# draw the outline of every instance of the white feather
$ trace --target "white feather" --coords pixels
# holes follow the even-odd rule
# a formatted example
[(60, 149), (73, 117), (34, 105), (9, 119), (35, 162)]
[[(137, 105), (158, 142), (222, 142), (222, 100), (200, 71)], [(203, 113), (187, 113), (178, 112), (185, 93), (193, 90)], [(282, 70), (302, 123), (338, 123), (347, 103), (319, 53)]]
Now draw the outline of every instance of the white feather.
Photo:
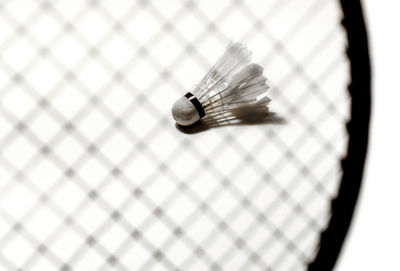
[(265, 94), (270, 87), (266, 84), (266, 79), (263, 75), (263, 68), (259, 65), (251, 62), (252, 52), (241, 43), (230, 43), (222, 57), (214, 65), (204, 77), (199, 84), (197, 84), (191, 92), (200, 102), (204, 109), (206, 117), (218, 119), (225, 118), (235, 118), (240, 116), (239, 111), (260, 110), (258, 111), (268, 113), (268, 105), (270, 100)]

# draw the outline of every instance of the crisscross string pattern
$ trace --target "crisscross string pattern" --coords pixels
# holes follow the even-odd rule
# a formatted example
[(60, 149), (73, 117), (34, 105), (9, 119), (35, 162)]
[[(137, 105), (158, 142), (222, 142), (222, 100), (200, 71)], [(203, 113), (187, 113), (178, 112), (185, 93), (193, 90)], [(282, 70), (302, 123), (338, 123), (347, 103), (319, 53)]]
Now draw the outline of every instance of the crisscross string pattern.
[[(74, 1), (66, 0), (44, 1), (4, 0), (0, 5), (0, 270), (298, 270), (303, 270), (318, 250), (319, 233), (327, 226), (330, 215), (330, 200), (336, 195), (341, 174), (339, 161), (345, 152), (347, 140), (345, 124), (349, 116), (349, 98), (346, 90), (349, 79), (349, 64), (345, 55), (346, 37), (340, 22), (342, 15), (337, 1), (303, 0), (243, 1), (239, 0), (161, 1)], [(228, 125), (190, 134), (183, 133), (176, 128), (170, 113), (171, 104), (197, 83), (223, 52), (231, 39), (244, 41), (254, 53), (254, 61), (262, 65), (269, 84), (270, 108), (282, 121), (250, 125)]]

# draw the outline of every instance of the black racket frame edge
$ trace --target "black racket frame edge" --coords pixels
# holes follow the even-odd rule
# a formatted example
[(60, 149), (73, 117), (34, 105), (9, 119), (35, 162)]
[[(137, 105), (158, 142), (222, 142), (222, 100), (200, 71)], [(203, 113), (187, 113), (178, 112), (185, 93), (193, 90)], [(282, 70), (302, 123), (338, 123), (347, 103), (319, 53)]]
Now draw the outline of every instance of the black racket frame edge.
[(308, 264), (308, 271), (319, 271), (332, 270), (335, 265), (350, 225), (358, 197), (361, 186), (365, 159), (367, 152), (371, 106), (371, 76), (367, 34), (363, 16), (361, 4), (359, 0), (340, 0), (341, 6), (344, 14), (342, 23), (347, 33), (348, 43), (347, 54), (350, 61), (351, 81), (348, 87), (348, 91), (351, 97), (351, 117), (346, 127), (349, 134), (347, 155), (341, 162), (343, 173), (337, 197), (332, 200), (331, 205), (332, 215), (327, 229), (322, 232), (320, 238), (319, 250), (314, 260)]

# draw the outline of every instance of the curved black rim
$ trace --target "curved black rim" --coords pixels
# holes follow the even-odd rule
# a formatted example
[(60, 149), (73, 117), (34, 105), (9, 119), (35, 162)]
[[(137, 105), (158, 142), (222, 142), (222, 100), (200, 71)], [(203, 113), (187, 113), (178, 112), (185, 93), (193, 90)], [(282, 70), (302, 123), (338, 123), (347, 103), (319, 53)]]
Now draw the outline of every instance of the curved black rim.
[(315, 260), (308, 265), (308, 270), (332, 270), (335, 264), (349, 228), (361, 185), (365, 158), (367, 150), (369, 125), (371, 105), (371, 92), (370, 85), (371, 79), (367, 35), (363, 17), (361, 5), (359, 0), (340, 0), (344, 16), (342, 24), (347, 32), (348, 44), (347, 54), (350, 61), (351, 77), (351, 82), (348, 87), (348, 91), (351, 97), (351, 118), (347, 125), (347, 130), (349, 135), (347, 156), (341, 162), (343, 173), (338, 195), (331, 203), (332, 216), (326, 230), (321, 233), (320, 243), (320, 247)]

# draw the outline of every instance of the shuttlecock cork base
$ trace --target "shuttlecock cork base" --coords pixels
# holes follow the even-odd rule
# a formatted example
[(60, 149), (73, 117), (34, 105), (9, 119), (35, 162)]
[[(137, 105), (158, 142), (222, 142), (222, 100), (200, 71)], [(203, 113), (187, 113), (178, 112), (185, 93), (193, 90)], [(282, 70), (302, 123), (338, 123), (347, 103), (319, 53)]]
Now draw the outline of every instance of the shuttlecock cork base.
[(173, 117), (178, 124), (183, 126), (187, 126), (193, 124), (205, 116), (205, 112), (203, 107), (199, 101), (192, 93), (188, 92), (188, 93), (179, 99), (175, 102), (172, 108), (172, 113)]
[(216, 121), (223, 121), (238, 118), (240, 111), (249, 111), (253, 110), (268, 113), (268, 106), (270, 99), (265, 95), (269, 87), (266, 83), (266, 79), (263, 75), (263, 68), (256, 63), (250, 63), (252, 52), (245, 47), (242, 43), (231, 43), (226, 50), (224, 54), (210, 70), (199, 84), (198, 84), (189, 92), (175, 102), (172, 108), (172, 113), (173, 117), (178, 124), (182, 126), (188, 126), (194, 124), (202, 118), (211, 118)]

